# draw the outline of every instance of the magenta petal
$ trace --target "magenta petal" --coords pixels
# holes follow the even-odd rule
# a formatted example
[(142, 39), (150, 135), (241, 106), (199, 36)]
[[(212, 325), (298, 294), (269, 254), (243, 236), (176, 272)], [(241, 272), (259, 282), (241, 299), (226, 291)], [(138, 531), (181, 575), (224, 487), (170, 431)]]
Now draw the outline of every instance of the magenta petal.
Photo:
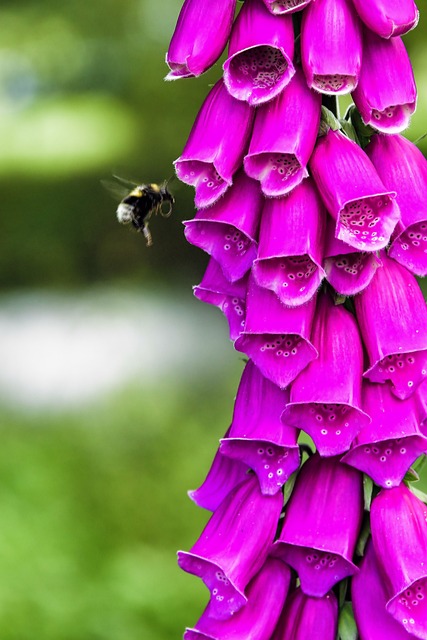
[(294, 52), (294, 30), (291, 16), (273, 16), (259, 0), (246, 0), (234, 24), (230, 39), (228, 57), (224, 64), (224, 81), (231, 95), (239, 100), (246, 101), (254, 107), (277, 96), (290, 81), (295, 72), (292, 60)]
[(388, 600), (386, 609), (408, 632), (419, 638), (427, 639), (427, 536), (426, 507), (403, 483), (400, 486), (382, 491), (373, 501), (371, 507), (371, 531), (377, 560), (386, 579), (385, 586)]
[(282, 419), (289, 424), (302, 429), (310, 435), (322, 456), (332, 456), (345, 452), (362, 427), (369, 423), (369, 417), (361, 408), (361, 389), (363, 365), (363, 352), (357, 324), (353, 316), (341, 305), (334, 305), (329, 294), (320, 294), (318, 298), (318, 304), (313, 324), (312, 341), (319, 354), (318, 359), (312, 361), (305, 370), (301, 372), (291, 386), (290, 401), (282, 415)]
[(399, 485), (411, 465), (427, 448), (427, 439), (422, 434), (419, 427), (418, 413), (413, 397), (403, 401), (395, 397), (388, 386), (366, 382), (363, 387), (364, 410), (370, 415), (372, 422), (360, 431), (353, 444), (353, 448), (343, 457), (342, 461), (353, 466), (369, 475), (375, 483), (383, 487), (388, 488)]
[(273, 496), (266, 496), (261, 493), (256, 476), (251, 475), (230, 493), (216, 510), (207, 524), (201, 535), (189, 552), (178, 551), (178, 564), (184, 570), (200, 577), (211, 592), (211, 600), (210, 615), (218, 619), (225, 619), (240, 609), (247, 601), (244, 590), (251, 579), (263, 565), (274, 538), (282, 506), (283, 500), (280, 492)]
[(267, 494), (277, 493), (290, 476), (299, 466), (300, 461), (299, 448), (297, 442), (299, 431), (282, 423), (281, 416), (289, 395), (264, 377), (250, 360), (244, 370), (236, 397), (232, 424), (228, 434), (221, 441), (220, 451), (225, 455), (240, 461), (253, 469), (258, 477), (262, 493)]
[[(400, 37), (396, 37), (386, 40), (366, 29), (364, 33), (363, 56), (363, 62), (358, 85), (352, 96), (364, 122), (380, 131), (391, 134), (400, 132), (408, 127), (411, 115), (415, 112), (417, 92), (411, 63), (404, 44)], [(381, 68), (381, 75), (377, 73)]]
[(223, 51), (230, 35), (237, 0), (185, 0), (174, 31), (166, 57), (166, 62), (171, 70), (165, 80), (170, 80), (200, 75), (215, 63)]
[(384, 577), (378, 564), (371, 539), (365, 549), (364, 556), (359, 567), (359, 573), (353, 577), (351, 590), (353, 609), (358, 631), (362, 640), (409, 640), (414, 637), (407, 633), (403, 627), (386, 611), (387, 596), (384, 584)]
[(366, 150), (385, 186), (397, 192), (396, 201), (400, 208), (401, 218), (397, 225), (393, 235), (389, 255), (418, 276), (427, 276), (427, 204), (426, 200), (427, 180), (427, 161), (416, 145), (400, 135), (383, 135), (379, 134), (373, 136)]
[(330, 129), (327, 134), (319, 139), (310, 161), (310, 167), (317, 186), (327, 209), (336, 221), (335, 236), (349, 245), (359, 250), (374, 251), (385, 247), (388, 243), (392, 232), (400, 216), (400, 211), (394, 200), (396, 193), (385, 188), (372, 163), (359, 146), (341, 133)]
[(249, 279), (247, 299), (247, 313), (244, 331), (235, 343), (235, 348), (247, 354), (259, 368), (262, 374), (281, 388), (286, 388), (317, 354), (309, 339), (315, 307), (315, 302), (314, 298), (304, 305), (293, 308), (285, 307), (271, 291), (258, 287), (251, 275)]
[(357, 84), (361, 67), (362, 55), (362, 27), (351, 0), (315, 0), (304, 11), (301, 28), (301, 54), (304, 71), (309, 87), (326, 94), (343, 94), (351, 92)]
[(241, 610), (231, 617), (225, 620), (218, 620), (212, 617), (210, 603), (193, 629), (187, 629), (184, 635), (184, 640), (241, 640), (245, 639), (256, 640), (269, 640), (278, 619), (287, 595), (291, 577), (290, 570), (279, 560), (272, 558), (267, 558), (266, 562), (247, 587), (246, 594), (248, 602)]
[(277, 15), (289, 14), (298, 11), (302, 10), (312, 0), (262, 0), (267, 8), (272, 14)]
[(264, 195), (276, 197), (288, 193), (308, 175), (306, 166), (316, 142), (320, 120), (321, 96), (307, 88), (302, 70), (298, 67), (289, 85), (273, 100), (257, 109), (249, 150), (244, 159), (245, 170), (248, 175), (260, 181)]
[(201, 283), (193, 288), (193, 292), (196, 297), (203, 302), (217, 306), (224, 314), (229, 324), (230, 334), (230, 338), (233, 342), (238, 337), (243, 330), (245, 322), (246, 300), (247, 276), (235, 282), (230, 282), (224, 275), (223, 271), (218, 263), (212, 257), (209, 262)]
[[(199, 488), (188, 492), (189, 497), (200, 507), (211, 511), (215, 511), (228, 494), (247, 477), (248, 465), (238, 460), (234, 460), (222, 454), (219, 448), (218, 449), (206, 478)], [(230, 429), (228, 429), (224, 437), (228, 437)]]
[(415, 27), (418, 22), (419, 12), (413, 0), (374, 0), (370, 2), (366, 2), (366, 0), (353, 0), (357, 13), (369, 29), (383, 38), (388, 38), (402, 35)]
[(286, 511), (282, 531), (278, 540), (274, 545), (274, 554), (282, 559), (297, 571), (304, 593), (311, 596), (322, 597), (339, 581), (358, 571), (352, 559), (362, 520), (363, 504), (362, 475), (357, 471), (343, 464), (336, 458), (322, 458), (316, 453), (303, 465)]
[(376, 276), (365, 290), (354, 298), (357, 317), (363, 340), (369, 356), (369, 367), (363, 375), (373, 382), (383, 383), (389, 381), (396, 396), (401, 399), (409, 397), (427, 376), (427, 310), (422, 292), (414, 276), (395, 261), (382, 254), (383, 267), (377, 271)]
[(286, 600), (286, 604), (274, 634), (270, 640), (335, 640), (337, 635), (338, 613), (338, 604), (335, 596), (332, 591), (321, 598), (315, 598), (308, 596), (298, 587)]
[(308, 178), (291, 192), (286, 198), (266, 200), (262, 214), (258, 257), (254, 263), (252, 271), (258, 285), (273, 291), (283, 304), (294, 307), (309, 301), (317, 291), (325, 274), (321, 266), (326, 213), (312, 179)]
[(427, 435), (427, 380), (420, 385), (414, 395), (415, 404), (417, 412), (419, 425), (424, 435)]
[(207, 96), (198, 114), (185, 147), (180, 157), (174, 163), (178, 178), (185, 183), (194, 186), (196, 191), (195, 201), (196, 207), (204, 207), (212, 205), (228, 188), (232, 183), (234, 174), (242, 164), (243, 157), (246, 151), (253, 123), (254, 111), (245, 103), (236, 100), (230, 96), (222, 81), (220, 79)]
[(192, 244), (204, 250), (220, 264), (225, 275), (232, 282), (241, 279), (251, 267), (257, 253), (257, 245), (256, 241), (258, 234), (259, 220), (263, 203), (263, 199), (258, 183), (247, 176), (242, 170), (235, 176), (233, 184), (224, 196), (217, 201), (213, 206), (198, 211), (194, 219), (184, 222), (186, 239)]

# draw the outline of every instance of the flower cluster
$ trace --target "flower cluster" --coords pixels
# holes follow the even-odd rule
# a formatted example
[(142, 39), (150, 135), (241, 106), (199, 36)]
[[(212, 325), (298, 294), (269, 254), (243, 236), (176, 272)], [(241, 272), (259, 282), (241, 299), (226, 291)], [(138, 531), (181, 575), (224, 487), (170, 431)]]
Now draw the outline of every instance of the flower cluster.
[[(188, 494), (198, 506), (213, 512), (204, 530), (190, 550), (177, 553), (180, 568), (201, 578), (211, 595), (201, 619), (185, 631), (185, 640), (335, 640), (339, 619), (354, 621), (362, 640), (417, 638), (427, 639), (427, 508), (408, 486), (414, 462), (427, 451), (427, 307), (415, 276), (427, 276), (427, 162), (417, 147), (402, 135), (415, 109), (417, 95), (411, 64), (401, 36), (417, 24), (418, 12), (413, 0), (247, 0), (237, 10), (236, 0), (185, 0), (166, 58), (170, 70), (167, 80), (201, 75), (216, 62), (229, 43), (222, 76), (208, 94), (175, 167), (179, 179), (195, 188), (196, 216), (184, 223), (186, 239), (210, 255), (206, 273), (194, 292), (200, 300), (218, 306), (227, 318), (234, 348), (248, 357), (238, 390), (232, 419), (203, 485)], [(336, 96), (350, 93), (354, 103), (340, 121)]]

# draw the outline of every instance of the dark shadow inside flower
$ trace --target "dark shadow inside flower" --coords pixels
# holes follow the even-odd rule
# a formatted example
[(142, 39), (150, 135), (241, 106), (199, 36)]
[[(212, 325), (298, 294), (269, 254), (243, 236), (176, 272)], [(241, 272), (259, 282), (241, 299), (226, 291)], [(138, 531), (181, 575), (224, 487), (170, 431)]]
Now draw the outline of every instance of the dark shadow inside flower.
[(308, 174), (306, 167), (301, 165), (296, 156), (291, 153), (282, 153), (266, 152), (264, 153), (255, 153), (247, 155), (244, 160), (245, 169), (248, 175), (260, 181), (261, 187), (264, 194), (271, 197), (276, 197), (286, 194), (299, 184)]
[(423, 220), (408, 226), (400, 235), (398, 235), (391, 245), (389, 252), (390, 257), (396, 260), (416, 275), (423, 276), (427, 276), (427, 220)]
[(340, 212), (337, 227), (337, 237), (352, 246), (360, 250), (374, 251), (385, 247), (387, 243), (399, 217), (399, 211), (390, 194), (382, 194), (380, 195), (368, 196), (362, 199), (347, 202)]
[(323, 269), (312, 260), (308, 254), (303, 255), (274, 257), (255, 260), (253, 267), (254, 276), (258, 285), (271, 290), (276, 294), (282, 303), (288, 306), (295, 306), (303, 304), (313, 297), (325, 275)]
[(389, 354), (364, 373), (364, 377), (368, 378), (373, 382), (383, 383), (387, 381), (391, 383), (393, 392), (399, 399), (403, 400), (411, 396), (416, 389), (423, 381), (427, 379), (427, 349), (418, 351)]
[(411, 584), (406, 588), (389, 600), (386, 606), (387, 611), (412, 635), (424, 639), (427, 635), (427, 577), (423, 577), (411, 583)]
[(327, 257), (324, 262), (324, 267), (327, 279), (337, 292), (343, 295), (354, 295), (358, 293), (368, 286), (376, 272), (377, 268), (381, 266), (381, 262), (375, 253), (362, 251), (354, 252)]

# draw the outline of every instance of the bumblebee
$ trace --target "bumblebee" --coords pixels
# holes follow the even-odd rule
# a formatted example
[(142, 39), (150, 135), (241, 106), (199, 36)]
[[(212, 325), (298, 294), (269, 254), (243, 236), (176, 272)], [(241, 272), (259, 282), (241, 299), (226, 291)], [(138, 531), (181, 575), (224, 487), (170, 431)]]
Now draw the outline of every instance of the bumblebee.
[[(168, 218), (171, 214), (175, 201), (173, 195), (169, 192), (166, 181), (160, 185), (154, 183), (137, 185), (122, 179), (114, 175), (115, 180), (120, 184), (104, 181), (104, 185), (111, 191), (120, 194), (121, 200), (116, 211), (117, 220), (122, 224), (131, 224), (137, 231), (142, 232), (146, 241), (146, 247), (153, 246), (152, 237), (149, 228), (149, 222), (153, 214), (159, 214), (163, 217)], [(125, 197), (122, 196), (126, 193)]]

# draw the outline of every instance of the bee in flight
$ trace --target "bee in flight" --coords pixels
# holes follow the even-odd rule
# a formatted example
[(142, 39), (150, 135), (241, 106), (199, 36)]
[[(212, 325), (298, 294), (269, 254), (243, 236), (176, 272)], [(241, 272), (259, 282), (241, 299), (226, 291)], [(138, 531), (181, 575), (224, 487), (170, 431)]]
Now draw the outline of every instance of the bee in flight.
[(159, 214), (163, 217), (167, 218), (171, 215), (173, 206), (175, 202), (173, 195), (168, 191), (168, 183), (165, 182), (160, 185), (154, 183), (138, 185), (123, 179), (117, 176), (113, 176), (116, 182), (107, 181), (103, 181), (104, 186), (115, 194), (119, 196), (121, 200), (116, 211), (117, 220), (122, 224), (131, 224), (138, 231), (142, 232), (146, 240), (146, 247), (153, 246), (152, 237), (149, 228), (149, 222), (153, 214)]

